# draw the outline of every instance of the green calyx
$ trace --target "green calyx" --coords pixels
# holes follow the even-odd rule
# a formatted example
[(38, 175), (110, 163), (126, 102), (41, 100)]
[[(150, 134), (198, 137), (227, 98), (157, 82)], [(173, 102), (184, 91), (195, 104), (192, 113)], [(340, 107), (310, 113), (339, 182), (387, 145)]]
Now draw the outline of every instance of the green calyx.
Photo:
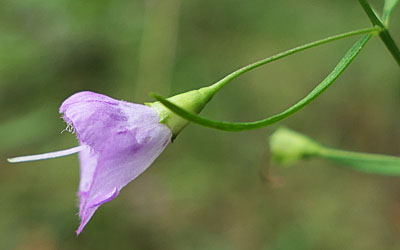
[(270, 149), (272, 154), (273, 160), (280, 164), (285, 165), (289, 165), (308, 157), (315, 155), (320, 151), (321, 147), (318, 143), (308, 137), (301, 134), (292, 130), (285, 128), (280, 128), (270, 136)]
[[(173, 96), (166, 99), (178, 106), (186, 110), (196, 114), (199, 114), (205, 106), (212, 98), (218, 89), (214, 86), (210, 86), (190, 91)], [(162, 123), (169, 127), (173, 133), (173, 139), (177, 136), (182, 129), (188, 124), (188, 120), (181, 117), (173, 112), (158, 101), (151, 103), (146, 103), (146, 105), (155, 109), (159, 113), (160, 117), (160, 123)], [(154, 96), (154, 93), (149, 95)]]

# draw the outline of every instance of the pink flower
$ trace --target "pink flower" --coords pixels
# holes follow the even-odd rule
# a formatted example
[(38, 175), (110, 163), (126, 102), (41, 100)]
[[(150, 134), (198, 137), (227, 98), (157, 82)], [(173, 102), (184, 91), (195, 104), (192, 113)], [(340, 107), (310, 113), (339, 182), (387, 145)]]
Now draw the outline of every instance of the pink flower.
[(10, 159), (11, 162), (15, 162), (53, 158), (79, 152), (80, 167), (79, 202), (79, 215), (82, 220), (76, 234), (80, 234), (99, 206), (114, 199), (119, 193), (121, 189), (147, 169), (161, 153), (171, 140), (172, 132), (167, 126), (161, 123), (158, 112), (154, 109), (145, 105), (137, 104), (116, 100), (101, 94), (86, 91), (77, 93), (66, 99), (60, 107), (60, 111), (69, 128), (73, 127), (81, 146), (67, 150), (39, 155)]
[(144, 105), (115, 100), (109, 97), (91, 92), (80, 92), (68, 98), (60, 107), (60, 111), (68, 125), (72, 125), (81, 145), (87, 146), (79, 154), (81, 175), (78, 194), (79, 198), (79, 215), (82, 220), (77, 232), (79, 234), (95, 212), (99, 206), (114, 199), (122, 188), (148, 168), (161, 153), (169, 142), (172, 135), (171, 130), (165, 125), (160, 123), (160, 118), (157, 112), (153, 109)]
[[(144, 105), (116, 100), (101, 94), (86, 91), (74, 94), (63, 102), (60, 108), (63, 118), (68, 125), (66, 130), (75, 132), (78, 138), (80, 146), (65, 150), (37, 155), (18, 157), (7, 160), (11, 162), (21, 162), (48, 159), (64, 156), (79, 152), (80, 167), (79, 202), (79, 215), (82, 220), (76, 234), (80, 234), (95, 212), (101, 205), (114, 199), (119, 193), (121, 189), (147, 169), (162, 152), (168, 144), (185, 126), (188, 122), (175, 114), (157, 102)], [(171, 97), (170, 100), (193, 112), (199, 113), (215, 92), (213, 88), (205, 88), (191, 91)]]

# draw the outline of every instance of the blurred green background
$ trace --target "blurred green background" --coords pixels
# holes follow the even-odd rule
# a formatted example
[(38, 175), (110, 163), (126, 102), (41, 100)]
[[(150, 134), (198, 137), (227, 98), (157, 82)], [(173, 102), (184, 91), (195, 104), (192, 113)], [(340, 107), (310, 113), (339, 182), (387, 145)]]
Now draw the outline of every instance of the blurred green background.
[[(12, 165), (5, 162), (7, 157), (58, 150), (77, 145), (75, 135), (60, 133), (67, 125), (59, 118), (58, 109), (63, 100), (77, 91), (90, 90), (133, 102), (153, 101), (146, 94), (152, 90), (166, 96), (208, 85), (241, 66), (292, 47), (331, 35), (372, 26), (356, 0), (249, 1), (235, 0), (114, 0), (1, 0), (0, 5), (0, 155), (0, 249), (155, 249), (266, 249), (270, 250), (363, 249), (400, 249), (400, 178), (376, 176), (351, 171), (323, 161), (314, 160), (298, 164), (292, 168), (279, 168), (267, 162), (268, 137), (278, 126), (247, 132), (235, 133), (221, 132), (193, 125), (188, 126), (146, 172), (126, 187), (116, 200), (101, 206), (80, 236), (76, 238), (75, 231), (79, 223), (76, 194), (79, 178), (79, 166), (76, 156), (52, 160)], [(350, 150), (400, 155), (399, 107), (400, 103), (400, 69), (379, 39), (374, 37), (349, 68), (329, 90), (302, 111), (280, 123), (310, 136), (327, 145)], [(248, 73), (233, 82), (217, 95), (201, 114), (215, 119), (234, 121), (257, 120), (281, 111), (304, 96), (326, 76), (357, 38), (353, 37), (306, 51)], [(400, 8), (393, 12), (391, 31), (395, 41), (400, 42)], [(259, 177), (269, 168), (275, 182), (267, 182)], [(375, 0), (373, 5), (381, 10), (383, 0)]]

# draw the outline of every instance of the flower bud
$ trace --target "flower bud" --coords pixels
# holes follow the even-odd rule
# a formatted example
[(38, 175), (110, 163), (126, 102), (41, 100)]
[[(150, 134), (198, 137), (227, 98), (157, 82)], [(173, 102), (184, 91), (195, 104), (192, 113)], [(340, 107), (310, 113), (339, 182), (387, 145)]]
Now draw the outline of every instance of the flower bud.
[(307, 137), (301, 134), (286, 128), (280, 128), (272, 134), (270, 138), (270, 148), (273, 160), (280, 164), (287, 165), (292, 164), (300, 160), (317, 154), (321, 147), (318, 143)]

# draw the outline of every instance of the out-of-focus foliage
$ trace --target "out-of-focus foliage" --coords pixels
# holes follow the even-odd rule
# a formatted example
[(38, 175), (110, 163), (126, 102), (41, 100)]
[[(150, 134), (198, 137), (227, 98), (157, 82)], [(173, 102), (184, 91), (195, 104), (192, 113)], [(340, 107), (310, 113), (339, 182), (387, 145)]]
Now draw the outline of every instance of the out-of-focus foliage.
[[(219, 132), (193, 125), (187, 127), (147, 171), (123, 190), (118, 198), (100, 208), (81, 236), (77, 238), (74, 233), (78, 223), (75, 192), (79, 181), (79, 171), (77, 157), (14, 165), (7, 164), (5, 158), (12, 156), (56, 150), (76, 145), (73, 135), (61, 132), (65, 127), (58, 113), (58, 107), (65, 98), (79, 90), (92, 90), (120, 99), (138, 102), (151, 101), (145, 93), (152, 91), (170, 95), (210, 84), (240, 66), (295, 46), (331, 35), (371, 25), (357, 1), (330, 1), (308, 0), (301, 1), (177, 0), (119, 0), (113, 1), (91, 0), (1, 0), (0, 6), (0, 157), (0, 249), (308, 249), (400, 249), (400, 179), (368, 175), (338, 168), (321, 161), (306, 162), (294, 168), (280, 169), (269, 165), (264, 154), (267, 150), (267, 138), (274, 128), (238, 133)], [(351, 150), (400, 155), (400, 137), (398, 108), (400, 104), (400, 71), (379, 39), (375, 38), (331, 88), (305, 109), (281, 123), (316, 138), (322, 143)], [(281, 111), (302, 97), (327, 75), (357, 37), (303, 52), (249, 73), (233, 82), (217, 95), (204, 111), (204, 115), (215, 119), (237, 121), (256, 120)], [(393, 38), (400, 42), (400, 10), (394, 9), (390, 27)], [(271, 167), (270, 183), (259, 176)], [(373, 5), (381, 10), (384, 1), (374, 0)], [(273, 183), (279, 176), (280, 186)]]

